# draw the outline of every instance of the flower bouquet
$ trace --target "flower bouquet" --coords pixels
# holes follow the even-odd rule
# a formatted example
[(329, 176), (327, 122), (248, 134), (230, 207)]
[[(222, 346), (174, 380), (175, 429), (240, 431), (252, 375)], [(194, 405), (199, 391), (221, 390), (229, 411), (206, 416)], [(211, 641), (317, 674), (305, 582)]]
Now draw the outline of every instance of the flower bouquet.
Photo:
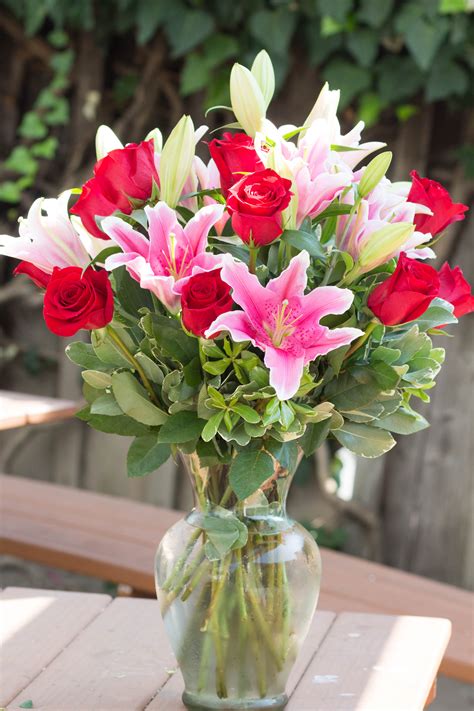
[(393, 183), (386, 177), (392, 154), (384, 151), (361, 166), (383, 143), (361, 143), (362, 122), (343, 135), (336, 115), (339, 93), (324, 87), (303, 124), (277, 127), (265, 117), (275, 86), (269, 55), (261, 51), (250, 70), (236, 63), (230, 77), (231, 108), (236, 120), (225, 134), (206, 143), (212, 159), (205, 163), (194, 151), (205, 132), (184, 115), (164, 143), (157, 128), (140, 143), (123, 146), (110, 129), (101, 126), (97, 135), (97, 158), (92, 179), (55, 199), (37, 199), (19, 226), (20, 237), (0, 237), (0, 253), (22, 260), (16, 269), (44, 290), (44, 319), (51, 332), (69, 338), (82, 329), (90, 332), (90, 342), (69, 342), (66, 355), (82, 368), (86, 406), (77, 416), (100, 431), (134, 437), (128, 456), (128, 476), (139, 477), (154, 471), (171, 456), (180, 455), (189, 470), (197, 504), (192, 512), (169, 531), (158, 548), (156, 563), (157, 591), (165, 624), (184, 677), (186, 706), (196, 709), (284, 708), (285, 684), (316, 606), (322, 566), (315, 540), (286, 514), (285, 503), (291, 479), (302, 456), (310, 457), (328, 436), (359, 455), (376, 458), (394, 447), (394, 435), (414, 433), (428, 425), (413, 404), (425, 400), (444, 359), (444, 350), (431, 342), (460, 316), (474, 309), (474, 299), (459, 267), (430, 267), (435, 243), (449, 224), (464, 217), (465, 206), (453, 203), (444, 187), (413, 172), (411, 182)]

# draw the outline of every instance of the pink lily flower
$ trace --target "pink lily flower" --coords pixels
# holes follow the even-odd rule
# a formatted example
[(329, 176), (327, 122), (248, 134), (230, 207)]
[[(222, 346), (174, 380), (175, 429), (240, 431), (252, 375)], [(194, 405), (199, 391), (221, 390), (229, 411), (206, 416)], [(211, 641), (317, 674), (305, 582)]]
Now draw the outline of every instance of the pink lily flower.
[(179, 224), (176, 212), (164, 202), (159, 202), (153, 207), (145, 207), (148, 224), (148, 238), (135, 230), (126, 221), (114, 216), (106, 217), (102, 222), (101, 227), (111, 240), (121, 247), (122, 252), (108, 257), (105, 263), (106, 269), (111, 270), (121, 266), (126, 266), (128, 272), (138, 282), (142, 288), (150, 290), (173, 314), (180, 310), (180, 290), (192, 275), (205, 271), (210, 271), (221, 265), (221, 257), (206, 252), (208, 234), (211, 228), (221, 219), (224, 206), (215, 204), (204, 207), (197, 212), (184, 228)]
[(221, 277), (233, 289), (232, 298), (243, 310), (224, 313), (213, 322), (205, 334), (206, 338), (213, 338), (223, 330), (228, 330), (235, 341), (249, 341), (265, 353), (264, 361), (270, 372), (270, 382), (280, 400), (287, 400), (294, 396), (298, 390), (305, 365), (316, 358), (349, 343), (363, 333), (359, 329), (345, 327), (331, 330), (320, 324), (321, 318), (329, 314), (342, 314), (352, 305), (353, 295), (350, 290), (331, 286), (319, 287), (305, 295), (307, 280), (306, 272), (310, 262), (308, 252), (302, 251), (277, 278), (270, 280), (266, 287), (262, 286), (256, 276), (251, 274), (244, 263), (234, 261), (230, 255), (224, 255)]

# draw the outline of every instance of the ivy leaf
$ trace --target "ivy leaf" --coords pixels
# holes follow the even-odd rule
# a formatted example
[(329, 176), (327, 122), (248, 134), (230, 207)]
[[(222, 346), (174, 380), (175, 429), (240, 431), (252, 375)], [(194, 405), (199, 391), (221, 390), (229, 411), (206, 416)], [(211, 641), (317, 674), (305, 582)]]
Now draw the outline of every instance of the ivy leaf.
[(449, 21), (445, 18), (435, 17), (432, 19), (423, 14), (420, 7), (413, 3), (407, 3), (395, 20), (395, 29), (403, 35), (407, 46), (411, 54), (420, 68), (425, 71), (429, 68), (436, 53), (445, 38), (449, 28)]
[(467, 72), (462, 66), (447, 55), (441, 54), (433, 63), (426, 85), (426, 97), (429, 102), (436, 101), (455, 95), (461, 96), (467, 91), (469, 84), (469, 77)]
[(345, 21), (347, 16), (353, 5), (353, 0), (317, 0), (318, 9), (321, 15), (331, 17), (337, 22), (342, 23)]
[(341, 91), (341, 95), (340, 110), (348, 106), (354, 97), (370, 86), (371, 82), (371, 78), (370, 74), (366, 69), (357, 66), (352, 62), (338, 58), (330, 61), (323, 70), (324, 79), (329, 82), (330, 86), (337, 86)]
[(48, 129), (35, 111), (30, 111), (25, 113), (19, 127), (18, 132), (22, 137), (29, 139), (42, 139), (47, 135)]
[(215, 26), (215, 22), (213, 17), (210, 13), (203, 10), (191, 10), (183, 8), (183, 12), (176, 13), (167, 24), (166, 33), (172, 49), (172, 57), (177, 58), (182, 56), (201, 43), (213, 33)]
[(129, 449), (127, 457), (127, 469), (129, 477), (141, 477), (156, 471), (160, 466), (166, 462), (171, 453), (169, 445), (158, 443), (156, 434), (150, 434), (135, 439)]
[(272, 52), (282, 56), (286, 54), (292, 34), (294, 30), (297, 19), (296, 13), (291, 11), (284, 7), (281, 7), (275, 10), (260, 10), (251, 15), (248, 23), (250, 34), (265, 48)]
[(378, 53), (379, 39), (379, 35), (376, 31), (368, 29), (358, 29), (348, 34), (346, 42), (348, 48), (350, 52), (362, 67), (369, 68), (373, 63)]
[(338, 440), (340, 444), (356, 454), (365, 458), (374, 458), (380, 456), (394, 447), (396, 443), (389, 432), (381, 429), (377, 429), (366, 424), (360, 424), (346, 421), (341, 428), (333, 431), (334, 437)]
[(158, 437), (159, 443), (179, 444), (194, 440), (200, 436), (205, 425), (206, 421), (199, 418), (195, 412), (191, 411), (182, 411), (168, 417), (166, 421), (161, 428)]
[(426, 80), (423, 74), (412, 59), (409, 57), (391, 56), (387, 56), (380, 59), (377, 63), (376, 69), (377, 75), (377, 93), (380, 99), (383, 103), (390, 104), (396, 103), (402, 100), (410, 98), (423, 86)]
[(35, 175), (38, 169), (38, 163), (34, 158), (30, 149), (25, 146), (16, 146), (13, 150), (7, 160), (5, 161), (4, 166), (7, 170), (18, 173), (22, 175)]
[(357, 14), (357, 18), (362, 21), (375, 28), (380, 28), (390, 15), (393, 9), (395, 0), (383, 0), (383, 3), (379, 0), (360, 0), (360, 8)]
[(230, 470), (229, 477), (229, 481), (232, 488), (239, 500), (244, 500), (256, 491), (274, 472), (273, 462), (271, 457), (261, 449), (252, 449), (248, 448), (239, 452), (233, 460)]

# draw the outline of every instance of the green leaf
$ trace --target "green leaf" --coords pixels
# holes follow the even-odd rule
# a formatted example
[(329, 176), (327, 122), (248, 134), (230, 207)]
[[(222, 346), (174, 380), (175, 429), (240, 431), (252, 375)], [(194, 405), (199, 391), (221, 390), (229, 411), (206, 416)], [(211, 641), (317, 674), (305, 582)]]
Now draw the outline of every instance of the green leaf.
[(26, 700), (19, 705), (20, 708), (25, 709), (32, 709), (34, 708), (32, 700)]
[(33, 111), (30, 111), (24, 114), (18, 132), (20, 136), (29, 139), (41, 139), (45, 137), (49, 131), (37, 113)]
[(274, 472), (273, 462), (270, 456), (261, 449), (252, 449), (248, 448), (239, 452), (233, 460), (230, 470), (229, 477), (229, 481), (232, 488), (239, 500), (244, 500), (256, 491)]
[(371, 357), (373, 361), (382, 361), (390, 365), (396, 362), (400, 358), (401, 354), (401, 350), (393, 348), (389, 348), (385, 346), (379, 346), (372, 352)]
[(377, 396), (381, 389), (375, 380), (373, 374), (368, 371), (365, 382), (355, 379), (350, 373), (346, 371), (336, 379), (330, 382), (325, 390), (325, 394), (337, 409), (348, 410), (358, 409), (372, 402)]
[(360, 98), (358, 108), (358, 119), (364, 121), (367, 127), (369, 127), (377, 123), (380, 117), (381, 112), (384, 108), (384, 104), (377, 93), (373, 92), (365, 92)]
[(135, 439), (129, 449), (127, 457), (127, 468), (129, 477), (141, 477), (156, 471), (160, 466), (166, 462), (171, 453), (169, 445), (158, 443), (156, 434), (150, 434)]
[(219, 560), (225, 556), (229, 551), (240, 548), (246, 544), (248, 539), (248, 530), (245, 524), (236, 516), (231, 512), (220, 507), (215, 507), (212, 514), (205, 514), (198, 512), (193, 513), (191, 521), (192, 525), (197, 526), (206, 532), (208, 540), (205, 546), (206, 557), (211, 560)]
[(370, 74), (367, 70), (357, 66), (353, 63), (339, 58), (337, 58), (330, 61), (323, 70), (324, 79), (329, 82), (330, 86), (337, 86), (341, 91), (341, 95), (340, 110), (344, 109), (355, 97), (370, 86), (371, 82), (371, 78)]
[(158, 437), (158, 441), (162, 443), (178, 444), (190, 441), (200, 436), (205, 425), (206, 421), (199, 418), (195, 412), (191, 411), (183, 411), (168, 417), (167, 421), (163, 425), (160, 430)]
[(469, 76), (466, 70), (459, 63), (454, 60), (447, 54), (441, 53), (432, 64), (431, 69), (426, 85), (426, 97), (428, 101), (438, 101), (446, 98), (450, 96), (461, 96), (465, 94), (469, 85)]
[(91, 331), (91, 340), (94, 351), (97, 357), (104, 363), (111, 366), (120, 367), (130, 367), (131, 365), (129, 361), (116, 346), (115, 343), (110, 340), (103, 331)]
[(32, 155), (38, 158), (51, 159), (55, 156), (59, 145), (58, 139), (54, 136), (50, 136), (42, 141), (31, 146), (31, 151)]
[(94, 415), (90, 413), (89, 406), (75, 414), (77, 418), (86, 422), (93, 428), (99, 431), (110, 434), (115, 434), (125, 436), (140, 436), (149, 433), (148, 428), (136, 421), (125, 415), (121, 416)]
[(346, 42), (348, 48), (350, 52), (360, 65), (365, 68), (369, 68), (373, 64), (378, 52), (379, 40), (379, 35), (376, 31), (368, 29), (357, 29), (348, 34)]
[(137, 352), (134, 357), (139, 364), (140, 364), (146, 375), (151, 381), (160, 385), (163, 383), (164, 376), (164, 372), (154, 360), (142, 352)]
[(453, 315), (454, 307), (449, 303), (439, 298), (435, 298), (425, 313), (415, 321), (421, 331), (426, 331), (432, 328), (446, 324), (457, 323), (457, 318)]
[(160, 2), (155, 2), (144, 1), (137, 3), (136, 8), (137, 41), (139, 45), (144, 45), (153, 37), (166, 15), (166, 3)]
[(174, 319), (156, 314), (149, 314), (141, 320), (149, 325), (144, 328), (148, 334), (151, 329), (151, 335), (156, 341), (161, 350), (167, 355), (185, 365), (195, 358), (199, 356), (197, 339), (189, 336), (185, 333), (178, 322)]
[(352, 373), (358, 382), (371, 384), (375, 382), (379, 387), (380, 390), (393, 390), (398, 384), (400, 380), (400, 375), (393, 367), (382, 361), (376, 361), (369, 366), (360, 366), (352, 369)]
[(91, 414), (114, 416), (123, 415), (123, 412), (116, 401), (112, 394), (108, 393), (100, 396), (91, 403), (90, 410)]
[(301, 230), (285, 230), (281, 236), (281, 240), (290, 246), (294, 247), (300, 251), (305, 250), (313, 257), (325, 258), (325, 253), (318, 239), (315, 234), (308, 233)]
[(152, 426), (159, 426), (166, 422), (168, 415), (149, 400), (147, 391), (128, 370), (112, 374), (112, 387), (113, 393), (121, 409), (128, 415), (139, 422)]
[(182, 56), (201, 43), (213, 33), (215, 26), (215, 22), (213, 17), (209, 12), (202, 10), (192, 10), (183, 8), (183, 11), (176, 14), (168, 24), (166, 29), (166, 33), (172, 49), (172, 57), (177, 58)]
[(248, 406), (243, 404), (238, 403), (232, 406), (232, 411), (240, 415), (240, 417), (246, 421), (246, 422), (255, 424), (260, 423), (261, 419), (260, 415), (252, 408)]
[(340, 23), (344, 22), (353, 5), (353, 0), (317, 0), (318, 9), (321, 15), (332, 17), (335, 21)]
[(423, 14), (421, 8), (413, 3), (407, 3), (398, 15), (395, 21), (395, 29), (404, 36), (405, 42), (411, 54), (420, 68), (425, 71), (429, 68), (438, 50), (447, 34), (449, 27), (449, 23), (447, 19), (438, 17), (430, 18)]
[(112, 376), (108, 373), (95, 370), (84, 370), (81, 374), (85, 382), (86, 382), (94, 388), (99, 389), (104, 389), (111, 386), (112, 382)]
[(220, 411), (212, 416), (207, 422), (202, 431), (201, 436), (202, 440), (208, 442), (213, 439), (216, 435), (225, 413), (225, 411)]
[(383, 103), (390, 104), (396, 103), (402, 100), (412, 98), (425, 83), (426, 79), (411, 57), (395, 56), (388, 55), (382, 58), (378, 61), (376, 66), (377, 78), (377, 93)]
[(288, 50), (289, 43), (293, 34), (297, 18), (296, 13), (291, 11), (284, 7), (281, 7), (275, 10), (259, 10), (250, 16), (248, 25), (251, 36), (255, 38), (261, 46), (273, 53), (284, 56)]
[(270, 439), (265, 445), (267, 451), (273, 455), (283, 469), (284, 469), (291, 473), (295, 471), (298, 463), (299, 455), (299, 448), (296, 441), (280, 442)]
[(114, 286), (114, 291), (121, 308), (135, 319), (137, 314), (141, 308), (146, 307), (153, 310), (153, 303), (150, 292), (141, 288), (139, 284), (129, 275), (124, 266), (113, 270), (112, 275)]
[(326, 439), (331, 428), (331, 418), (318, 422), (308, 424), (302, 437), (299, 441), (300, 446), (301, 446), (306, 457), (312, 455)]
[(38, 169), (38, 162), (33, 158), (31, 150), (25, 146), (16, 146), (13, 150), (8, 158), (3, 164), (4, 168), (10, 171), (18, 173), (22, 175), (35, 175)]
[(408, 410), (401, 409), (386, 417), (384, 417), (374, 422), (374, 426), (386, 430), (388, 430), (397, 434), (406, 435), (420, 431), (427, 428), (429, 424), (425, 418), (417, 413), (406, 411)]
[(357, 14), (357, 19), (362, 21), (375, 28), (380, 28), (390, 15), (394, 6), (395, 0), (360, 0), (360, 8)]
[(66, 356), (74, 363), (86, 369), (96, 370), (100, 370), (104, 371), (108, 370), (108, 365), (102, 362), (97, 356), (92, 345), (88, 343), (77, 341), (67, 345), (65, 349)]
[(227, 369), (231, 363), (231, 358), (223, 358), (219, 360), (209, 361), (203, 364), (203, 368), (205, 371), (213, 375), (219, 375), (224, 373)]
[(71, 49), (66, 49), (66, 50), (58, 52), (52, 55), (50, 61), (50, 65), (53, 70), (58, 74), (63, 76), (69, 74), (72, 67), (74, 61), (75, 55), (74, 51)]
[(343, 446), (358, 455), (367, 458), (374, 458), (380, 456), (391, 449), (396, 443), (392, 436), (387, 431), (375, 428), (366, 424), (359, 424), (351, 422), (344, 422), (343, 426), (333, 432), (334, 436), (339, 442)]

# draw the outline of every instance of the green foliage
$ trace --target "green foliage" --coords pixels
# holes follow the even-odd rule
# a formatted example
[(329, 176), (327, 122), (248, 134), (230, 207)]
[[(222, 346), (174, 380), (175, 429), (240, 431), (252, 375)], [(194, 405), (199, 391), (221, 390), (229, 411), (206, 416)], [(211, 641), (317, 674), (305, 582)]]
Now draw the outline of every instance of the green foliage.
[[(233, 3), (219, 3), (209, 0), (197, 3), (192, 0), (176, 0), (172, 3), (161, 0), (106, 0), (94, 6), (91, 0), (75, 3), (60, 0), (39, 3), (2, 1), (22, 21), (28, 34), (38, 33), (48, 20), (57, 27), (48, 38), (57, 51), (52, 60), (53, 69), (67, 75), (73, 58), (67, 46), (67, 31), (95, 29), (102, 39), (134, 33), (138, 44), (147, 45), (159, 32), (165, 36), (173, 59), (182, 60), (181, 91), (183, 97), (203, 90), (205, 105), (228, 104), (228, 89), (224, 69), (230, 60), (248, 61), (264, 46), (271, 54), (277, 73), (277, 83), (280, 88), (290, 68), (291, 46), (297, 44), (301, 55), (320, 69), (322, 75), (342, 91), (341, 106), (357, 102), (360, 114), (371, 122), (376, 121), (382, 110), (390, 106), (396, 110), (400, 102), (415, 103), (422, 92), (425, 101), (453, 98), (467, 98), (473, 89), (469, 77), (470, 61), (473, 51), (473, 19), (466, 0), (337, 0), (319, 0), (297, 3), (288, 0)], [(58, 105), (52, 117), (65, 118), (66, 112)], [(131, 99), (136, 75), (125, 94)], [(380, 99), (378, 105), (370, 97), (375, 95)]]

